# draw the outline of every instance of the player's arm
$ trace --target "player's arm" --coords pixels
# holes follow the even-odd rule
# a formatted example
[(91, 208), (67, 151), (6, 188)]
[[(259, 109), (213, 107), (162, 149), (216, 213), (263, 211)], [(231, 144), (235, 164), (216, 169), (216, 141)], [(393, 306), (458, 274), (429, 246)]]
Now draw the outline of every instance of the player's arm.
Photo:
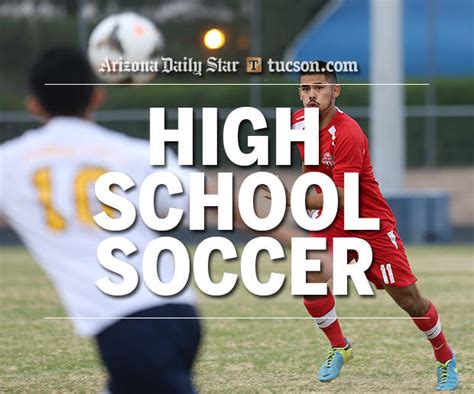
[[(306, 197), (306, 205), (307, 209), (315, 210), (319, 210), (323, 208), (324, 198), (322, 193), (318, 193), (315, 187), (313, 187), (308, 189)], [(344, 208), (344, 189), (341, 187), (337, 187), (338, 199), (338, 205), (340, 209)], [(306, 173), (306, 168), (303, 162), (302, 167), (302, 173)]]
[[(307, 193), (306, 200), (306, 205), (307, 209), (318, 210), (323, 208), (324, 202), (324, 198), (322, 193), (318, 193), (315, 188), (310, 188)], [(338, 206), (340, 209), (344, 209), (344, 189), (340, 187), (337, 187), (338, 201)]]
[[(313, 187), (308, 189), (306, 197), (306, 208), (316, 210), (322, 209), (324, 200), (322, 193), (318, 193), (315, 187)], [(337, 187), (338, 197), (338, 206), (343, 209), (344, 203), (344, 189), (341, 187)], [(263, 197), (271, 201), (271, 195), (270, 191), (266, 185), (260, 185), (263, 192)], [(291, 204), (291, 194), (283, 182), (282, 182), (285, 189), (286, 199), (286, 205), (288, 208)], [(302, 172), (303, 174), (307, 171), (303, 162), (302, 167)]]

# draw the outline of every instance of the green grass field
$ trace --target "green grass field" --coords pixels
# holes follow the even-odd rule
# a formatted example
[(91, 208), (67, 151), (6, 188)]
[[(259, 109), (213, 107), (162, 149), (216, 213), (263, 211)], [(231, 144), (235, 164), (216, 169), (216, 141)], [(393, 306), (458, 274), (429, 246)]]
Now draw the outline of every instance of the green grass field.
[[(200, 392), (379, 392), (432, 391), (435, 384), (435, 369), (431, 348), (423, 336), (409, 320), (341, 320), (341, 326), (353, 344), (355, 358), (344, 368), (341, 378), (329, 384), (318, 383), (314, 377), (328, 346), (322, 334), (316, 330), (312, 321), (306, 320), (209, 320), (203, 321), (205, 337), (195, 369), (195, 382)], [(0, 256), (0, 325), (1, 329), (0, 350), (0, 392), (100, 392), (107, 377), (96, 356), (92, 342), (74, 335), (70, 322), (44, 320), (44, 316), (63, 316), (64, 312), (51, 285), (24, 249), (18, 248), (2, 248)], [(461, 391), (474, 393), (474, 305), (474, 249), (466, 246), (446, 247), (413, 247), (407, 250), (423, 294), (435, 303), (441, 315), (444, 329), (448, 339), (456, 352), (461, 376)], [(200, 295), (200, 308), (203, 316), (307, 316), (301, 300), (290, 295), (289, 282), (287, 278), (288, 285), (279, 295), (265, 299), (252, 296), (241, 286), (228, 297), (214, 299)], [(337, 298), (338, 315), (342, 317), (367, 316), (406, 316), (382, 291), (374, 297), (359, 298), (353, 290), (350, 297)], [(262, 280), (271, 268), (276, 272), (289, 273), (290, 262), (270, 264), (261, 262)], [(238, 273), (238, 263), (219, 264), (216, 260), (213, 264), (217, 275), (224, 270)]]

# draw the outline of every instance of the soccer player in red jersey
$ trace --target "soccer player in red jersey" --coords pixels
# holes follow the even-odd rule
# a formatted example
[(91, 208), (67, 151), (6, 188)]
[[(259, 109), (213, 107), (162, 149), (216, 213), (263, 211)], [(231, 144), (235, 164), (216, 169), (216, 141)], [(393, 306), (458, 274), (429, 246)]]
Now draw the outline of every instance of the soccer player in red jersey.
[[(337, 188), (339, 200), (339, 209), (336, 219), (330, 227), (323, 231), (310, 234), (316, 237), (326, 237), (328, 242), (328, 253), (317, 256), (321, 260), (322, 272), (308, 272), (307, 281), (314, 283), (326, 283), (332, 276), (332, 260), (330, 253), (333, 237), (361, 237), (370, 244), (373, 252), (373, 261), (371, 266), (366, 272), (368, 279), (379, 289), (385, 289), (398, 305), (412, 317), (415, 324), (426, 336), (432, 345), (437, 363), (438, 382), (436, 390), (454, 390), (458, 384), (458, 377), (455, 357), (445, 338), (435, 306), (428, 300), (422, 297), (416, 285), (416, 279), (410, 267), (402, 241), (397, 233), (395, 217), (380, 191), (372, 169), (367, 138), (358, 123), (335, 106), (335, 101), (342, 91), (334, 72), (301, 74), (300, 79), (299, 95), (304, 107), (309, 108), (314, 107), (319, 108), (320, 124), (320, 164), (316, 166), (305, 166), (303, 143), (297, 144), (303, 163), (303, 172), (321, 172), (331, 177)], [(340, 327), (336, 313), (334, 297), (328, 288), (328, 295), (304, 297), (304, 304), (308, 312), (314, 319), (316, 324), (326, 335), (331, 345), (331, 349), (319, 372), (318, 380), (329, 381), (339, 376), (342, 365), (352, 356), (352, 350)], [(380, 219), (380, 231), (344, 231), (344, 175), (347, 171), (359, 173), (360, 217), (376, 218)], [(308, 192), (306, 203), (309, 210), (323, 210), (323, 196), (316, 187)], [(295, 130), (304, 129), (304, 109), (296, 111), (292, 118), (292, 125)], [(327, 69), (327, 64), (319, 62), (320, 70)], [(349, 256), (350, 261), (358, 256)]]

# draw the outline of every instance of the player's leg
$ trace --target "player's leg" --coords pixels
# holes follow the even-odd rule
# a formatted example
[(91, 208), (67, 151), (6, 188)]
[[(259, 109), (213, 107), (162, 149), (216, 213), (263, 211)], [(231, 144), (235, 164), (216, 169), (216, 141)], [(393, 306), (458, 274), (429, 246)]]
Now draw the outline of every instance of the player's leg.
[(111, 393), (146, 393), (153, 392), (194, 393), (191, 376), (192, 364), (196, 354), (200, 339), (200, 322), (196, 319), (158, 319), (162, 317), (185, 317), (198, 318), (193, 306), (181, 304), (168, 304), (135, 313), (129, 317), (137, 318), (152, 317), (156, 319), (132, 320), (124, 319), (114, 324), (97, 336), (99, 350), (110, 377), (109, 389)]
[(423, 332), (432, 345), (436, 359), (439, 363), (438, 372), (438, 389), (453, 389), (458, 385), (458, 380), (454, 356), (446, 341), (435, 306), (421, 295), (415, 283), (416, 279), (409, 264), (403, 244), (396, 231), (395, 229), (384, 236), (370, 241), (373, 254), (373, 262), (366, 276), (379, 288), (384, 288), (399, 306), (409, 314), (418, 328)]
[(456, 388), (458, 384), (458, 377), (456, 367), (456, 361), (453, 353), (446, 340), (436, 308), (431, 302), (422, 297), (415, 283), (405, 287), (396, 287), (385, 285), (385, 289), (400, 307), (403, 309), (412, 317), (415, 324), (425, 335), (432, 346), (435, 358), (438, 363), (438, 390), (452, 390)]
[[(322, 330), (328, 339), (331, 345), (331, 349), (319, 371), (318, 379), (324, 382), (332, 380), (338, 377), (343, 364), (352, 356), (352, 349), (343, 334), (336, 315), (335, 300), (329, 288), (328, 289), (327, 295), (315, 296), (304, 296), (304, 304), (309, 314), (312, 316), (317, 327)], [(332, 256), (330, 253), (312, 252), (307, 256), (311, 259), (319, 259), (321, 262), (321, 272), (309, 272), (307, 275), (307, 282), (312, 283), (327, 283), (332, 277)]]
[(396, 287), (385, 285), (385, 289), (399, 306), (412, 317), (415, 324), (425, 334), (427, 339), (430, 341), (433, 348), (436, 360), (443, 363), (451, 359), (453, 354), (445, 339), (439, 318), (435, 306), (429, 301), (421, 296), (415, 283), (405, 287)]
[(394, 287), (389, 285), (385, 285), (385, 289), (400, 307), (408, 313), (412, 317), (414, 322), (432, 344), (436, 360), (443, 363), (452, 358), (452, 352), (446, 341), (435, 306), (429, 301), (421, 296), (415, 283), (405, 287)]
[[(335, 305), (335, 300), (329, 287), (327, 295), (315, 296), (304, 296), (304, 304), (308, 312), (314, 319), (315, 324), (322, 330), (328, 339), (332, 347), (344, 347), (346, 342), (339, 324), (337, 317)], [(330, 253), (322, 253), (310, 252), (308, 257), (311, 259), (319, 259), (321, 262), (321, 272), (307, 272), (307, 282), (312, 283), (327, 283), (332, 277), (332, 257)]]

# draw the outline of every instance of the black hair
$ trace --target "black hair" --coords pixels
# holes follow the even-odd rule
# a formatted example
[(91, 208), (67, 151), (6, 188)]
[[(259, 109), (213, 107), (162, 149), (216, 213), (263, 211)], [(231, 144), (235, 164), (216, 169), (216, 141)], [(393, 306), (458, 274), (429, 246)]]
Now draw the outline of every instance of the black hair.
[(31, 92), (40, 102), (49, 115), (54, 116), (58, 116), (63, 115), (67, 116), (82, 115), (89, 105), (93, 90), (93, 86), (87, 85), (47, 86), (45, 83), (92, 83), (95, 81), (93, 73), (87, 58), (80, 49), (70, 46), (60, 46), (47, 49), (39, 55), (32, 67), (29, 74), (29, 85)]
[(312, 63), (317, 63), (317, 67), (315, 71), (301, 71), (300, 74), (300, 78), (305, 75), (324, 75), (329, 83), (333, 84), (337, 83), (337, 76), (336, 72), (331, 69), (331, 67), (328, 67), (328, 63), (326, 61), (320, 60), (316, 60), (311, 62)]

